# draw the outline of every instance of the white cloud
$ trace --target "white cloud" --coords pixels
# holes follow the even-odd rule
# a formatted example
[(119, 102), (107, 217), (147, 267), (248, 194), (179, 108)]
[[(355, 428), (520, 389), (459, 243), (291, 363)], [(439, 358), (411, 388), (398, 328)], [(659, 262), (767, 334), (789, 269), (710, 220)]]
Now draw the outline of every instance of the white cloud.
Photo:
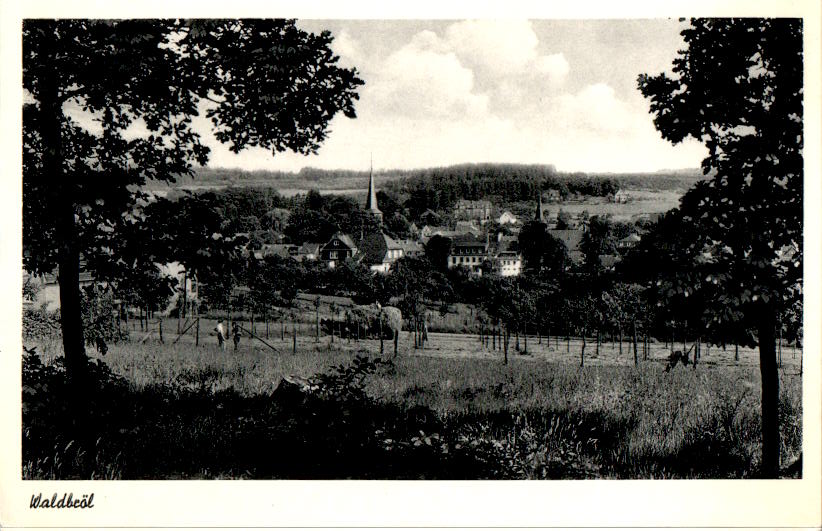
[(540, 55), (538, 50), (539, 40), (529, 20), (472, 20), (455, 23), (448, 27), (445, 33), (445, 41), (458, 56), (463, 63), (471, 67), (480, 75), (499, 80), (506, 77), (521, 78), (532, 78), (536, 75), (547, 79), (542, 79), (556, 85), (563, 81), (569, 70), (569, 65), (563, 54), (559, 53)]
[[(376, 53), (372, 36), (359, 33), (360, 41), (344, 30), (337, 33), (333, 49), (347, 62), (357, 67), (366, 83), (360, 91), (356, 121), (337, 116), (330, 125), (331, 132), (316, 156), (305, 157), (288, 153), (272, 156), (257, 149), (236, 157), (214, 143), (213, 162), (230, 167), (232, 159), (247, 167), (299, 170), (302, 166), (365, 168), (373, 152), (375, 168), (419, 167), (481, 161), (555, 164), (562, 171), (647, 171), (663, 168), (694, 167), (705, 154), (704, 147), (694, 141), (672, 146), (663, 140), (653, 126), (645, 100), (615, 91), (618, 81), (588, 67), (582, 78), (568, 57), (580, 58), (564, 48), (546, 50), (529, 21), (486, 20), (458, 22), (448, 26), (407, 32), (401, 42), (387, 44)], [(601, 50), (591, 60), (608, 54)]]
[(537, 37), (527, 20), (471, 20), (455, 23), (446, 29), (446, 40), (453, 49), (472, 66), (503, 74), (520, 72), (532, 61), (536, 58)]
[(536, 68), (538, 72), (548, 75), (551, 80), (562, 81), (568, 75), (570, 68), (569, 64), (562, 53), (540, 56), (535, 62)]
[(379, 72), (367, 81), (360, 103), (368, 109), (367, 114), (377, 119), (389, 119), (393, 116), (401, 116), (464, 120), (481, 118), (487, 112), (488, 100), (486, 95), (474, 93), (474, 73), (462, 65), (454, 53), (437, 51), (439, 40), (430, 32), (422, 32), (414, 37), (410, 43), (388, 57)]
[(594, 133), (627, 133), (635, 129), (639, 121), (645, 121), (645, 119), (617, 98), (613, 89), (605, 83), (598, 83), (585, 87), (576, 94), (564, 94), (550, 101), (551, 108), (546, 110), (549, 114), (553, 115), (558, 123), (565, 127), (572, 128), (582, 128)]
[(347, 31), (344, 30), (337, 34), (332, 42), (332, 48), (335, 53), (340, 56), (340, 63), (344, 66), (356, 66), (363, 57), (362, 51), (359, 44)]

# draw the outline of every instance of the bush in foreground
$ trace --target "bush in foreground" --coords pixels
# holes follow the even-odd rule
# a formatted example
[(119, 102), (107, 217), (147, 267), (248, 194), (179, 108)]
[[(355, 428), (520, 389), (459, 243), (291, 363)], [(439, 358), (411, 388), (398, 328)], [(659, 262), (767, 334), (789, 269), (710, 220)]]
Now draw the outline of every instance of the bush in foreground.
[[(638, 432), (639, 416), (624, 410), (531, 407), (442, 413), (423, 405), (376, 399), (367, 393), (369, 379), (390, 378), (397, 368), (391, 363), (361, 356), (307, 380), (297, 393), (275, 392), (244, 396), (232, 389), (213, 391), (212, 382), (220, 377), (212, 368), (188, 369), (166, 384), (152, 384), (136, 389), (101, 362), (91, 363), (92, 384), (81, 401), (68, 395), (61, 358), (46, 366), (34, 352), (23, 359), (23, 477), (29, 479), (172, 479), (176, 478), (393, 479), (548, 479), (680, 477), (748, 477), (756, 470), (755, 451), (745, 443), (758, 429), (758, 418), (739, 414), (733, 404), (704, 404), (704, 414), (686, 429), (682, 444), (672, 449), (631, 450)], [(785, 444), (802, 447), (795, 426), (802, 415), (785, 403)], [(506, 392), (500, 385), (490, 390), (465, 388), (461, 393)]]

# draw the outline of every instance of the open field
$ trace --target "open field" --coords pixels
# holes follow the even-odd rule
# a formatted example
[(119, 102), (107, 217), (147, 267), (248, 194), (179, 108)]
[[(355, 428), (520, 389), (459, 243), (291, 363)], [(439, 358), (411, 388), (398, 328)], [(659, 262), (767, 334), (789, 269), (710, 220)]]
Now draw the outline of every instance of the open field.
[(544, 204), (545, 209), (555, 213), (561, 210), (573, 215), (587, 211), (589, 215), (611, 215), (615, 221), (627, 221), (633, 216), (639, 214), (650, 214), (666, 212), (679, 206), (679, 201), (682, 195), (681, 191), (674, 190), (652, 191), (625, 190), (632, 199), (625, 203), (613, 203), (603, 199), (590, 200), (583, 202), (567, 202)]
[[(53, 461), (32, 451), (24, 467), (31, 477), (85, 477), (104, 468), (112, 477), (448, 477), (452, 478), (509, 477), (748, 477), (755, 473), (759, 457), (759, 373), (756, 352), (741, 348), (739, 363), (733, 361), (733, 349), (704, 351), (697, 369), (679, 367), (664, 373), (664, 345), (654, 344), (649, 359), (635, 368), (627, 341), (621, 356), (609, 343), (602, 346), (598, 357), (592, 340), (587, 343), (585, 368), (579, 369), (580, 341), (550, 341), (528, 338), (529, 355), (516, 354), (511, 341), (508, 366), (502, 364), (502, 352), (482, 348), (476, 336), (432, 333), (425, 350), (414, 350), (408, 332), (401, 336), (400, 355), (389, 368), (363, 375), (367, 407), (338, 399), (321, 403), (319, 413), (302, 403), (286, 407), (279, 403), (275, 391), (283, 375), (310, 377), (339, 365), (350, 366), (355, 356), (379, 357), (379, 340), (355, 341), (315, 337), (307, 332), (298, 338), (296, 355), (291, 353), (292, 337), (275, 335), (268, 340), (279, 352), (244, 337), (239, 349), (218, 350), (215, 337), (202, 335), (199, 348), (185, 338), (175, 345), (150, 339), (146, 343), (126, 342), (114, 345), (103, 359), (113, 372), (126, 380), (126, 398), (118, 398), (117, 426), (97, 425), (96, 445), (130, 448), (139, 441), (140, 448), (160, 448), (172, 457), (147, 470), (120, 450), (116, 462), (86, 464), (82, 471), (56, 469)], [(784, 349), (780, 376), (784, 466), (792, 462), (801, 450), (801, 398), (800, 353)], [(341, 470), (316, 452), (348, 453), (377, 464)], [(61, 351), (57, 341), (39, 342), (38, 351), (47, 364)], [(270, 462), (271, 449), (281, 443), (290, 449), (289, 464)], [(185, 463), (186, 455), (202, 451), (198, 445), (215, 446), (194, 465)], [(391, 344), (385, 341), (386, 357), (391, 357)], [(360, 423), (358, 407), (366, 408)], [(52, 447), (67, 444), (61, 438)]]

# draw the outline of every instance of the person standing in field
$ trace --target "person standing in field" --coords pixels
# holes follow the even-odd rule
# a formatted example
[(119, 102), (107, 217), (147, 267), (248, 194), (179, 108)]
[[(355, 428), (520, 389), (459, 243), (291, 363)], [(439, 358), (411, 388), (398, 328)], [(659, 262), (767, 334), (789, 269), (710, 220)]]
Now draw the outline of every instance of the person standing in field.
[(238, 324), (234, 321), (232, 328), (232, 336), (234, 344), (234, 350), (237, 351), (241, 337), (240, 329), (239, 328)]
[(226, 330), (221, 319), (217, 324), (216, 328), (214, 329), (217, 333), (218, 345), (222, 350), (225, 350)]

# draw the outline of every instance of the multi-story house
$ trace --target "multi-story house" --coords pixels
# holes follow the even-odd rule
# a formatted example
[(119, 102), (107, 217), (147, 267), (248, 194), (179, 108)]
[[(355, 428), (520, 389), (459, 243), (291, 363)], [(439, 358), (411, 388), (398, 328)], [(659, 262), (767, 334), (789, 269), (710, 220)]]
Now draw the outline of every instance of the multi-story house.
[(480, 224), (484, 224), (491, 220), (492, 208), (490, 201), (486, 200), (473, 200), (459, 199), (455, 205), (454, 212), (456, 219), (465, 220), (478, 220)]
[(353, 257), (357, 253), (358, 249), (355, 243), (349, 235), (340, 233), (335, 233), (331, 239), (320, 248), (320, 259), (325, 262), (328, 267), (333, 268), (339, 263)]
[(461, 236), (453, 239), (451, 253), (449, 254), (447, 263), (449, 268), (460, 267), (467, 267), (473, 275), (482, 275), (482, 264), (488, 257), (488, 245), (487, 241), (477, 239), (471, 236)]

